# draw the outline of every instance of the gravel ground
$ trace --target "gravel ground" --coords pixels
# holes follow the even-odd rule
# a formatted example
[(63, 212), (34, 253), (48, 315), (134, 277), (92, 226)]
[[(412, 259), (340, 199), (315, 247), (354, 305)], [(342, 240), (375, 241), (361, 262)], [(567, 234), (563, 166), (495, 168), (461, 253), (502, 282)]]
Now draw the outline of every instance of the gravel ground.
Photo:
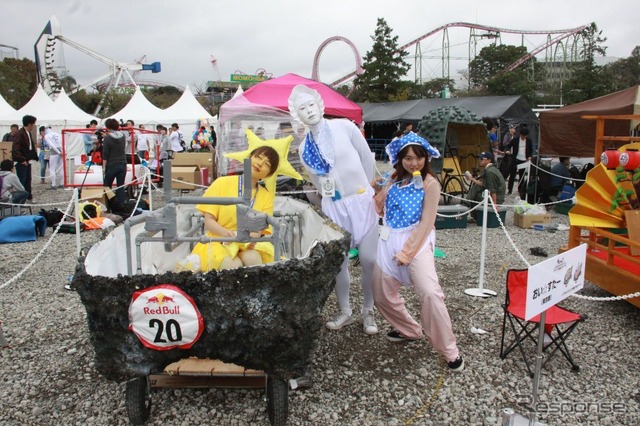
[[(426, 341), (409, 344), (392, 344), (383, 337), (390, 327), (378, 315), (379, 335), (367, 337), (356, 323), (338, 332), (322, 330), (313, 362), (314, 387), (289, 392), (289, 425), (400, 425), (499, 424), (502, 409), (509, 407), (524, 415), (521, 405), (529, 400), (533, 385), (517, 352), (502, 361), (499, 356), (505, 269), (525, 267), (515, 251), (520, 250), (531, 265), (544, 259), (530, 255), (530, 247), (540, 246), (553, 256), (567, 241), (568, 231), (546, 232), (514, 227), (511, 213), (507, 213), (507, 231), (517, 246), (511, 246), (502, 229), (488, 229), (485, 287), (496, 290), (499, 296), (485, 299), (466, 296), (463, 290), (479, 286), (481, 227), (472, 224), (465, 228), (438, 231), (437, 245), (447, 256), (436, 261), (447, 304), (467, 367), (463, 374), (453, 375)], [(0, 425), (128, 425), (124, 396), (125, 385), (109, 382), (94, 369), (94, 350), (88, 338), (85, 311), (77, 294), (62, 288), (76, 266), (75, 235), (59, 233), (45, 250), (51, 230), (34, 242), (0, 245), (0, 286), (19, 273), (38, 253), (43, 255), (15, 281), (0, 289), (0, 321), (10, 348), (0, 350)], [(581, 371), (573, 373), (564, 359), (557, 356), (544, 368), (540, 383), (540, 420), (548, 424), (587, 425), (640, 425), (640, 387), (638, 374), (640, 345), (640, 311), (624, 301), (602, 302), (571, 297), (563, 305), (590, 316), (570, 337), (570, 346)], [(209, 389), (154, 390), (150, 425), (268, 425), (264, 390)], [(34, 183), (36, 203), (57, 203), (64, 209), (71, 197), (71, 191), (45, 191), (45, 185)], [(353, 282), (351, 291), (354, 308), (359, 309), (362, 298), (357, 265), (352, 264)], [(82, 246), (89, 246), (101, 238), (100, 230), (82, 233)], [(587, 282), (582, 295), (599, 296), (609, 295)], [(322, 316), (327, 320), (336, 310), (335, 296), (330, 297)], [(404, 292), (410, 311), (417, 312), (416, 301), (411, 291)], [(552, 213), (552, 223), (568, 224), (568, 217)], [(483, 335), (470, 333), (471, 326), (488, 331)]]

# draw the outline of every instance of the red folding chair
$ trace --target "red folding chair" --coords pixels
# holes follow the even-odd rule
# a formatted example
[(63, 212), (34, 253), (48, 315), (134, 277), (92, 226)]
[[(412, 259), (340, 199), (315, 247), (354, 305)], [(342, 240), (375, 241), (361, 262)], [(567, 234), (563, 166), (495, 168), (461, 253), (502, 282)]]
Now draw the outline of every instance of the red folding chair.
[[(537, 344), (540, 316), (538, 315), (529, 320), (525, 320), (526, 289), (528, 273), (527, 269), (518, 270), (512, 269), (507, 272), (506, 284), (507, 288), (504, 309), (500, 355), (502, 360), (517, 347), (523, 356), (529, 375), (533, 378), (533, 372), (531, 367), (533, 363), (522, 344), (530, 341), (534, 343), (534, 352)], [(566, 340), (575, 329), (579, 323), (586, 319), (585, 316), (557, 306), (553, 306), (546, 311), (545, 324), (545, 332), (551, 336), (551, 341), (545, 344), (543, 352), (547, 356), (542, 365), (543, 369), (556, 352), (560, 352), (569, 363), (574, 371), (579, 371), (579, 367), (574, 361), (566, 344)], [(509, 329), (514, 336), (509, 344), (505, 346), (505, 342), (508, 333), (507, 322), (509, 323)]]

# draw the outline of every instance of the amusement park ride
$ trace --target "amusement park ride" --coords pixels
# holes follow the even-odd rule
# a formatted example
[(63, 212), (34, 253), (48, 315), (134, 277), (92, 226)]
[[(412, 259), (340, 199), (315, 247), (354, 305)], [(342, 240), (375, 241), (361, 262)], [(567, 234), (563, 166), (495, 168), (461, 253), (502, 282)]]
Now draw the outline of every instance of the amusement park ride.
[[(455, 22), (441, 26), (418, 37), (399, 47), (399, 51), (413, 50), (415, 81), (420, 84), (432, 78), (451, 78), (451, 60), (466, 59), (468, 65), (477, 54), (478, 44), (486, 39), (495, 44), (501, 43), (503, 35), (520, 37), (520, 43), (524, 46), (526, 40), (528, 53), (507, 67), (505, 71), (510, 71), (528, 62), (534, 57), (544, 51), (546, 63), (550, 63), (560, 71), (555, 74), (565, 75), (564, 71), (568, 64), (579, 59), (584, 41), (582, 33), (589, 25), (582, 25), (571, 29), (549, 30), (531, 30), (509, 29), (463, 22)], [(124, 63), (107, 57), (75, 42), (62, 35), (56, 17), (52, 16), (34, 46), (38, 77), (38, 81), (49, 94), (58, 93), (61, 88), (60, 77), (57, 71), (56, 58), (61, 57), (60, 51), (63, 43), (106, 64), (109, 68), (107, 72), (84, 85), (77, 87), (75, 91), (81, 90), (91, 86), (101, 87), (104, 94), (113, 88), (125, 86), (136, 86), (141, 83), (134, 78), (139, 71), (150, 71), (157, 74), (161, 70), (160, 61), (143, 65), (144, 56), (133, 63)], [(343, 36), (334, 36), (325, 40), (316, 50), (313, 61), (312, 79), (320, 81), (319, 63), (321, 55), (327, 46), (335, 42), (346, 43), (351, 49), (355, 59), (355, 70), (328, 84), (333, 87), (337, 87), (348, 82), (363, 72), (362, 57), (354, 44)], [(467, 43), (450, 43), (450, 32), (455, 29), (469, 30)], [(217, 77), (217, 83), (222, 84), (216, 58), (211, 55), (211, 62)], [(468, 45), (468, 51), (463, 58), (451, 54), (459, 51), (461, 45)], [(437, 48), (426, 42), (429, 39), (434, 40), (439, 34), (441, 39)], [(270, 78), (270, 74), (261, 69), (255, 72)], [(544, 41), (533, 42), (531, 38), (544, 36)], [(431, 65), (426, 65), (432, 72), (425, 72), (423, 65), (429, 61)], [(93, 115), (98, 114), (102, 106), (101, 101)], [(438, 66), (433, 66), (434, 59), (438, 62)], [(237, 70), (235, 74), (245, 74)], [(459, 40), (459, 32), (456, 35)]]
[[(62, 87), (59, 76), (55, 69), (56, 47), (61, 48), (60, 44), (65, 44), (87, 55), (104, 63), (109, 67), (109, 71), (86, 84), (75, 88), (72, 93), (82, 90), (94, 85), (107, 87), (103, 90), (103, 96), (96, 109), (94, 115), (98, 114), (108, 91), (113, 88), (125, 85), (138, 86), (133, 76), (140, 71), (150, 71), (158, 74), (161, 70), (160, 62), (145, 64), (141, 63), (145, 56), (133, 63), (123, 63), (107, 57), (61, 35), (60, 26), (56, 17), (52, 16), (34, 45), (35, 60), (37, 69), (38, 82), (49, 94), (59, 93)], [(45, 48), (42, 50), (43, 43)]]
[[(524, 64), (539, 53), (545, 51), (545, 62), (551, 62), (563, 68), (569, 63), (578, 60), (583, 40), (581, 32), (589, 26), (585, 25), (569, 29), (551, 30), (532, 30), (508, 29), (463, 22), (456, 22), (441, 26), (399, 47), (399, 51), (415, 49), (414, 62), (415, 82), (422, 83), (425, 79), (423, 73), (423, 62), (427, 59), (434, 59), (434, 57), (428, 57), (424, 54), (437, 49), (422, 48), (421, 43), (438, 34), (442, 35), (439, 61), (441, 62), (441, 78), (451, 79), (450, 64), (452, 59), (458, 59), (451, 56), (453, 46), (450, 44), (449, 29), (464, 28), (469, 29), (467, 62), (471, 62), (477, 53), (478, 42), (483, 39), (492, 40), (496, 44), (501, 42), (501, 34), (519, 35), (524, 46), (526, 36), (546, 36), (545, 41), (528, 49), (528, 53), (507, 67), (505, 71), (511, 71)], [(361, 56), (353, 43), (344, 37), (334, 36), (324, 41), (317, 50), (314, 57), (312, 79), (319, 81), (319, 60), (324, 49), (333, 42), (343, 42), (350, 46), (353, 51), (356, 62), (356, 70), (330, 83), (331, 87), (336, 87), (349, 81), (363, 72), (362, 67)]]

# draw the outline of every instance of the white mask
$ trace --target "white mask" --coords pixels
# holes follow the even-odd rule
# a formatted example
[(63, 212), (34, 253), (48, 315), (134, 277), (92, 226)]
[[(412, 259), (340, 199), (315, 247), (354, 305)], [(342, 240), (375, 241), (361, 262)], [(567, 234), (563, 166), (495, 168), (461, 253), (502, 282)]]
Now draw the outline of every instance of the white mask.
[(314, 126), (318, 124), (322, 118), (322, 112), (320, 107), (315, 100), (308, 100), (297, 107), (296, 110), (299, 119), (304, 125), (309, 126)]
[[(293, 88), (288, 100), (289, 111), (292, 117), (297, 121), (301, 122), (307, 126), (315, 126), (321, 121), (324, 113), (324, 103), (319, 93), (315, 90), (303, 85), (298, 85)], [(302, 115), (307, 116), (303, 119)]]

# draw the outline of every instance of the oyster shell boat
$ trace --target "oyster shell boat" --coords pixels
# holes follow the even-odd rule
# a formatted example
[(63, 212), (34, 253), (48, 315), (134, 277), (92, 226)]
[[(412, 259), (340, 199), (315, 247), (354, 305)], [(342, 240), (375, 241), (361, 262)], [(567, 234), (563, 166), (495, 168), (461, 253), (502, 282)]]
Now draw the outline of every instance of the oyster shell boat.
[[(84, 258), (80, 259), (73, 281), (86, 309), (90, 339), (95, 350), (95, 364), (98, 371), (108, 380), (121, 381), (162, 372), (165, 366), (187, 357), (212, 358), (258, 370), (284, 380), (304, 375), (322, 325), (321, 312), (330, 293), (349, 245), (349, 234), (337, 226), (308, 203), (286, 197), (276, 197), (274, 235), (279, 233), (276, 251), (280, 251), (282, 260), (264, 265), (204, 273), (172, 272), (176, 262), (184, 258), (201, 235), (201, 219), (194, 206), (201, 197), (185, 197), (181, 205), (179, 197), (148, 216), (134, 216), (92, 247)], [(198, 340), (188, 349), (155, 350), (147, 348), (130, 329), (128, 310), (135, 291), (167, 283), (178, 287), (192, 298), (204, 319), (204, 329)]]

